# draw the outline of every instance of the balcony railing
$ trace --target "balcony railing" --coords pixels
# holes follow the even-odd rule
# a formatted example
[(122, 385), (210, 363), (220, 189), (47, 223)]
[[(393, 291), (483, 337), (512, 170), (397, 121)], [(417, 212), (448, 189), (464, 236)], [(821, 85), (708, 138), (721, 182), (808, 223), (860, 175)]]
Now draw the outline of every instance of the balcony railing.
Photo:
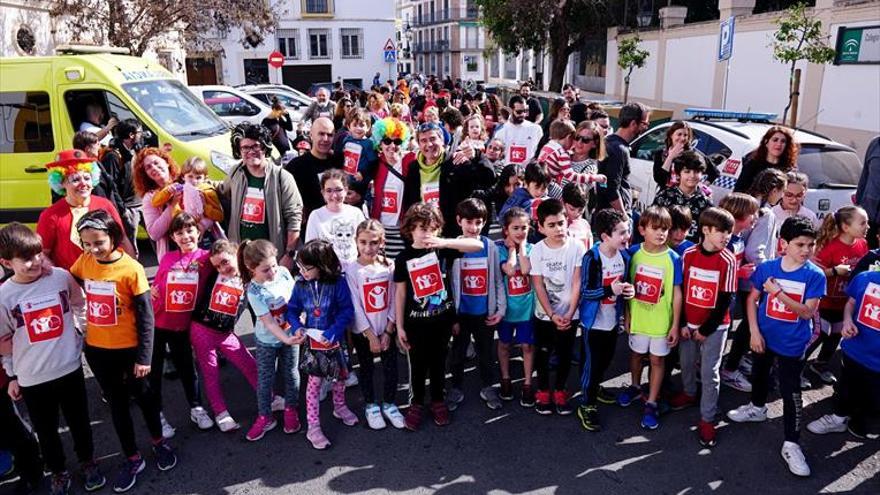
[(450, 49), (450, 45), (447, 40), (443, 40), (443, 41), (416, 43), (413, 44), (413, 52), (416, 53), (439, 52), (447, 51)]
[(452, 21), (465, 21), (469, 20), (476, 21), (479, 15), (479, 7), (469, 7), (465, 9), (443, 9), (432, 12), (425, 12), (420, 16), (416, 15), (412, 20), (412, 26), (417, 27), (425, 26)]

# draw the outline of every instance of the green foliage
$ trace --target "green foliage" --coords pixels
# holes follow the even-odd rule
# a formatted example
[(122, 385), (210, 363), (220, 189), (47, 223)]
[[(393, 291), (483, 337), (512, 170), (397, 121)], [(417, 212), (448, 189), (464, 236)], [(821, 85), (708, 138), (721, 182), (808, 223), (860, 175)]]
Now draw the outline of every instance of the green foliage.
[(802, 60), (817, 64), (825, 64), (831, 62), (835, 55), (835, 50), (826, 44), (831, 36), (824, 34), (821, 21), (808, 15), (806, 4), (800, 3), (789, 8), (777, 21), (778, 29), (774, 34), (771, 46), (773, 50), (773, 57), (783, 63), (794, 64)]
[(627, 79), (634, 68), (643, 68), (650, 53), (646, 50), (638, 48), (641, 41), (637, 34), (636, 36), (620, 39), (618, 42), (618, 65), (622, 70), (627, 71)]

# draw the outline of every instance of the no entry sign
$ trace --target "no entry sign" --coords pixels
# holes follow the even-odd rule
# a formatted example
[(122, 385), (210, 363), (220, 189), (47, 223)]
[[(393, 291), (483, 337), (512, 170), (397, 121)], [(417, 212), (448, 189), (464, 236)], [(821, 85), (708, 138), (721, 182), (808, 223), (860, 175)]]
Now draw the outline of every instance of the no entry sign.
[(282, 67), (284, 63), (284, 57), (282, 53), (278, 51), (274, 51), (269, 55), (268, 60), (269, 65), (276, 69)]

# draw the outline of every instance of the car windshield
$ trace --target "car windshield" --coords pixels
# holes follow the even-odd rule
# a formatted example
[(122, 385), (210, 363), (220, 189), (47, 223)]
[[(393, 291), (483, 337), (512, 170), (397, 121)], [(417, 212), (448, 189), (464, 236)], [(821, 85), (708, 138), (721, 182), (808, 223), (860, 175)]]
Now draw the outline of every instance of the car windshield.
[(862, 167), (862, 163), (856, 154), (851, 150), (819, 145), (802, 144), (798, 160), (798, 169), (810, 178), (810, 184), (812, 188), (834, 187), (848, 187), (855, 188), (858, 183)]
[(123, 88), (158, 125), (174, 136), (185, 141), (206, 137), (214, 136), (226, 132), (228, 128), (205, 104), (200, 101), (178, 81), (168, 79), (162, 80), (136, 82), (124, 84)]

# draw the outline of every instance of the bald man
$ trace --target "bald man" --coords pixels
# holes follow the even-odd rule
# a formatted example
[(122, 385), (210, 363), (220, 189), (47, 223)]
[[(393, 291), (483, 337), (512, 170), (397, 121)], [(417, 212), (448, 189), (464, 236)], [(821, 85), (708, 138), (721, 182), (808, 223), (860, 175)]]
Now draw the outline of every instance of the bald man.
[(342, 168), (343, 164), (341, 155), (335, 157), (331, 152), (334, 133), (334, 125), (328, 117), (318, 117), (312, 124), (310, 131), (311, 148), (310, 152), (294, 159), (285, 165), (285, 169), (293, 175), (303, 200), (303, 230), (310, 212), (324, 205), (319, 179), (319, 175), (330, 168)]

